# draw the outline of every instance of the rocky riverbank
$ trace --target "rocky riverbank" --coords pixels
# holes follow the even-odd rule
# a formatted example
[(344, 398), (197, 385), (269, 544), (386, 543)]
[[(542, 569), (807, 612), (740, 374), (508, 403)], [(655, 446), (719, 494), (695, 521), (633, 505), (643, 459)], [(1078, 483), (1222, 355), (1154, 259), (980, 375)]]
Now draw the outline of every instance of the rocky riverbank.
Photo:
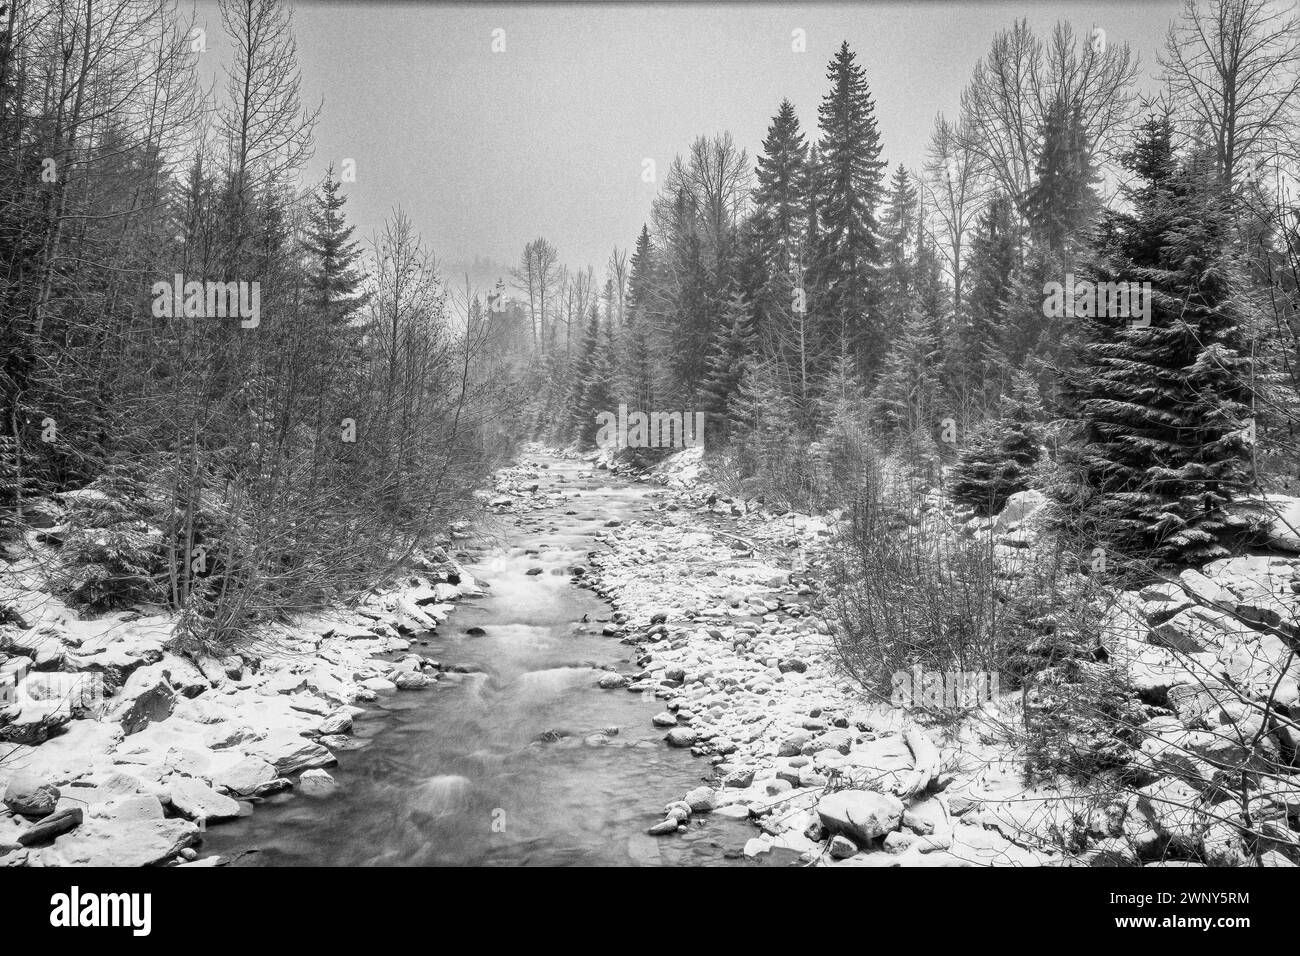
[[(1283, 554), (1227, 559), (1159, 586), (1117, 595), (1099, 657), (1136, 692), (1144, 723), (1138, 729), (1132, 770), (1121, 789), (1025, 782), (1025, 756), (999, 728), (1021, 723), (1019, 694), (1004, 694), (954, 726), (924, 728), (886, 701), (873, 701), (840, 676), (819, 597), (818, 566), (835, 528), (816, 516), (770, 512), (754, 502), (730, 499), (710, 489), (697, 452), (687, 452), (645, 478), (665, 486), (654, 519), (608, 529), (587, 581), (616, 607), (616, 633), (634, 648), (635, 667), (616, 686), (657, 697), (665, 706), (653, 721), (665, 730), (665, 742), (708, 761), (707, 783), (664, 808), (665, 818), (649, 832), (669, 838), (710, 812), (751, 820), (759, 831), (744, 849), (747, 857), (775, 853), (816, 864), (882, 866), (1241, 864), (1252, 854), (1266, 866), (1300, 864), (1300, 768), (1296, 764), (1297, 667), (1294, 656), (1300, 560)], [(1028, 492), (1013, 500), (995, 522), (952, 513), (935, 494), (921, 520), (946, 520), (956, 534), (989, 536), (1009, 577), (1034, 560), (1041, 496)], [(1268, 759), (1268, 774), (1252, 777), (1255, 838), (1235, 826), (1224, 790), (1225, 769), (1250, 760), (1252, 747)], [(1251, 706), (1258, 711), (1244, 744), (1226, 731)], [(1261, 829), (1270, 835), (1261, 852), (1257, 837)]]
[(416, 567), (393, 588), (369, 595), (353, 608), (301, 617), (289, 625), (267, 628), (253, 646), (227, 657), (192, 660), (169, 650), (173, 617), (125, 610), (86, 621), (44, 588), (38, 557), (30, 556), (0, 567), (0, 686), (4, 691), (0, 715), (0, 866), (217, 864), (218, 858), (200, 856), (206, 826), (249, 813), (262, 798), (289, 790), (312, 796), (327, 795), (335, 785), (328, 771), (341, 752), (365, 744), (350, 737), (353, 720), (366, 704), (384, 695), (433, 686), (442, 666), (410, 651), (414, 643), (445, 620), (458, 596), (479, 593), (472, 576), (439, 550), (418, 559)]
[[(716, 492), (697, 449), (675, 456), (641, 480), (656, 486), (631, 517), (601, 517), (600, 548), (561, 572), (611, 602), (611, 619), (593, 616), (590, 627), (628, 646), (629, 664), (591, 675), (591, 694), (650, 694), (658, 703), (647, 719), (669, 747), (698, 760), (701, 785), (681, 791), (647, 832), (657, 841), (681, 839), (716, 814), (751, 824), (753, 836), (733, 850), (753, 859), (845, 866), (1300, 864), (1300, 667), (1296, 663), (1300, 560), (1281, 529), (1275, 551), (1222, 560), (1112, 599), (1089, 666), (1124, 683), (1134, 717), (1130, 762), (1111, 784), (1026, 783), (1024, 741), (1002, 731), (1025, 723), (1021, 694), (1003, 693), (957, 722), (927, 723), (843, 678), (832, 640), (823, 580), (837, 518), (779, 512)], [(206, 826), (253, 812), (260, 801), (287, 792), (326, 797), (335, 786), (327, 768), (364, 741), (351, 734), (353, 718), (380, 696), (429, 687), (456, 670), (415, 651), (460, 598), (481, 588), (451, 556), (436, 551), (393, 588), (348, 609), (304, 617), (266, 632), (239, 655), (191, 660), (169, 650), (172, 618), (140, 609), (85, 620), (43, 588), (37, 555), (0, 567), (0, 796), (0, 865), (214, 865), (219, 859), (202, 855)], [(1043, 501), (1032, 492), (1016, 496), (996, 519), (975, 519), (951, 507), (936, 491), (912, 517), (990, 544), (1010, 580), (1052, 547), (1038, 520)], [(546, 464), (528, 457), (499, 473), (484, 510), (539, 527), (553, 514), (576, 515), (570, 493), (543, 478)], [(588, 457), (588, 475), (626, 468)], [(1251, 831), (1241, 827), (1241, 792), (1245, 792)]]

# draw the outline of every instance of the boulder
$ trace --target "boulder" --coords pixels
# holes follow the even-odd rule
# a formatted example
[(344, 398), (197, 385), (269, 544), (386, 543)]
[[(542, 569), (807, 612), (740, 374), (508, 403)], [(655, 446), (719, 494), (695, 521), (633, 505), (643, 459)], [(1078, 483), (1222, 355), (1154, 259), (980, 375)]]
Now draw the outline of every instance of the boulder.
[(1020, 524), (1046, 505), (1047, 501), (1046, 497), (1043, 493), (1036, 490), (1026, 490), (1011, 495), (1001, 511), (994, 520), (993, 527), (995, 531), (1003, 531)]
[(420, 672), (403, 672), (392, 675), (392, 684), (399, 690), (416, 690), (426, 688), (436, 683), (436, 679)]
[(317, 728), (318, 733), (324, 735), (347, 734), (352, 730), (353, 724), (352, 716), (346, 711), (336, 711), (323, 719)]
[(750, 787), (754, 783), (755, 770), (751, 767), (733, 769), (724, 774), (722, 781), (723, 787), (743, 789)]
[(163, 673), (174, 690), (186, 698), (194, 698), (211, 688), (211, 683), (193, 662), (170, 652), (164, 652), (161, 664)]
[(33, 701), (28, 700), (20, 705), (9, 718), (7, 723), (0, 725), (0, 739), (15, 744), (33, 746), (45, 742), (72, 719), (72, 713), (68, 705), (61, 700)]
[(783, 757), (798, 756), (802, 751), (803, 747), (812, 740), (812, 733), (803, 729), (792, 732), (778, 744), (777, 756)]
[(162, 820), (165, 816), (162, 804), (155, 794), (135, 794), (92, 805), (90, 816), (110, 820)]
[(1266, 533), (1270, 544), (1281, 550), (1300, 554), (1300, 498), (1278, 495), (1270, 495), (1266, 497), (1271, 515), (1270, 523)]
[(1221, 821), (1216, 821), (1209, 826), (1203, 837), (1203, 852), (1205, 861), (1209, 866), (1232, 867), (1240, 867), (1248, 864), (1241, 832), (1238, 828)]
[(337, 786), (333, 777), (324, 770), (320, 769), (311, 769), (303, 772), (299, 780), (298, 787), (299, 792), (309, 797), (324, 797), (333, 793)]
[(278, 775), (285, 776), (305, 770), (334, 765), (337, 761), (333, 754), (320, 744), (297, 735), (289, 731), (278, 731), (269, 735), (266, 739), (247, 745), (247, 754), (261, 758), (273, 766)]
[(215, 791), (201, 781), (194, 778), (173, 776), (167, 782), (168, 791), (172, 805), (177, 811), (188, 818), (202, 822), (207, 821), (217, 821), (236, 818), (240, 815), (240, 806), (236, 801)]
[(693, 813), (707, 813), (715, 809), (717, 805), (717, 799), (713, 788), (702, 786), (689, 791), (683, 799)]
[(818, 816), (828, 831), (848, 837), (861, 847), (898, 828), (902, 819), (904, 807), (900, 800), (890, 795), (861, 790), (843, 790), (822, 797), (818, 802), (816, 808)]
[(134, 670), (126, 680), (121, 691), (121, 699), (114, 711), (114, 717), (128, 736), (137, 733), (150, 724), (164, 720), (172, 714), (176, 704), (176, 694), (167, 678), (162, 664), (154, 664)]
[(52, 784), (43, 782), (28, 774), (18, 774), (11, 778), (4, 792), (3, 803), (16, 814), (37, 819), (44, 817), (54, 811), (60, 796), (60, 789)]
[(108, 693), (115, 693), (124, 686), (128, 678), (136, 669), (162, 661), (161, 641), (148, 639), (134, 642), (123, 640), (113, 644), (66, 654), (65, 668), (72, 671), (96, 673), (101, 675)]
[(42, 851), (42, 863), (55, 866), (125, 867), (142, 867), (163, 863), (178, 855), (181, 850), (198, 842), (200, 837), (199, 826), (187, 820), (175, 819), (154, 820), (106, 821), (91, 819), (71, 832), (58, 837), (52, 847)]
[(212, 784), (238, 796), (252, 796), (276, 778), (276, 768), (271, 765), (260, 757), (245, 757), (237, 763), (223, 770), (214, 771), (212, 775)]
[(1193, 654), (1219, 650), (1228, 634), (1221, 628), (1208, 622), (1192, 607), (1178, 613), (1168, 620), (1151, 628), (1150, 642), (1182, 654)]
[(1184, 727), (1193, 728), (1220, 723), (1219, 716), (1225, 704), (1239, 699), (1240, 694), (1226, 685), (1211, 678), (1196, 683), (1176, 685), (1170, 688), (1168, 694), (1168, 705), (1177, 715)]
[[(1133, 806), (1125, 816), (1125, 832), (1145, 859), (1153, 852), (1159, 854), (1165, 844), (1174, 852), (1191, 853), (1198, 851), (1209, 820), (1202, 810), (1201, 795), (1187, 783), (1174, 777), (1168, 777), (1137, 791)], [(1154, 833), (1157, 838), (1154, 842), (1142, 836), (1140, 831)]]
[(847, 755), (851, 749), (853, 741), (853, 735), (850, 731), (842, 729), (832, 729), (817, 737), (813, 742), (818, 751), (826, 749), (834, 750), (843, 755)]
[(19, 701), (52, 702), (65, 705), (73, 717), (92, 717), (104, 701), (104, 688), (101, 676), (97, 674), (54, 672), (35, 672), (27, 675), (18, 685), (17, 692)]
[(857, 855), (859, 851), (858, 847), (849, 839), (841, 835), (837, 834), (830, 838), (828, 849), (829, 855), (836, 860), (843, 860)]
[(26, 847), (46, 843), (80, 826), (83, 820), (83, 811), (79, 808), (68, 808), (50, 814), (18, 835), (19, 844)]
[(698, 738), (697, 732), (693, 729), (689, 727), (678, 727), (669, 731), (664, 738), (670, 746), (677, 748), (688, 748), (694, 745)]
[(1188, 569), (1181, 572), (1179, 579), (1184, 589), (1202, 604), (1227, 608), (1231, 608), (1235, 605), (1237, 598), (1231, 591), (1197, 571)]

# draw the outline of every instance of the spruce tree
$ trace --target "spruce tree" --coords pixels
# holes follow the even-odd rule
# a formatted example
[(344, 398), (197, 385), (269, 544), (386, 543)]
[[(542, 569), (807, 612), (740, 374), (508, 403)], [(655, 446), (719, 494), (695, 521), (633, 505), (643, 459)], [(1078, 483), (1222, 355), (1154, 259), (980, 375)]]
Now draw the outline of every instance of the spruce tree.
[(630, 314), (641, 318), (649, 312), (652, 297), (652, 288), (656, 266), (654, 247), (647, 227), (644, 223), (630, 260), (628, 300), (628, 309)]
[(617, 395), (633, 409), (649, 410), (654, 404), (653, 364), (649, 353), (653, 345), (650, 333), (653, 293), (656, 268), (655, 250), (647, 227), (644, 224), (630, 259), (630, 265), (627, 316), (616, 343), (618, 351), (617, 370)]
[(967, 273), (969, 285), (956, 338), (957, 349), (950, 375), (958, 389), (975, 406), (981, 408), (1001, 390), (1001, 378), (1008, 361), (1003, 351), (1014, 274), (1017, 266), (1019, 239), (1010, 198), (1000, 192), (992, 198), (980, 218), (972, 244)]
[(910, 312), (883, 362), (880, 375), (871, 394), (872, 420), (883, 433), (896, 437), (908, 435), (931, 425), (940, 398), (940, 344), (936, 318), (914, 307)]
[(616, 413), (617, 399), (616, 377), (617, 369), (616, 339), (612, 322), (607, 321), (598, 329), (595, 350), (588, 373), (588, 379), (582, 396), (583, 413), (578, 434), (580, 444), (584, 447), (593, 447), (598, 429), (596, 422), (598, 414), (604, 412)]
[(602, 411), (607, 409), (594, 409), (594, 403), (598, 399), (600, 388), (596, 380), (602, 342), (598, 304), (593, 302), (589, 311), (587, 324), (577, 357), (570, 369), (570, 389), (568, 401), (569, 417), (565, 430), (582, 444), (594, 419), (595, 411)]
[(776, 370), (770, 364), (751, 354), (743, 362), (737, 388), (728, 406), (727, 415), (733, 425), (732, 436), (743, 471), (749, 474), (757, 473), (766, 464), (783, 461), (789, 454), (794, 438), (796, 409), (784, 391), (778, 387)]
[(1153, 117), (1144, 125), (1137, 146), (1124, 162), (1137, 181), (1123, 190), (1133, 209), (1110, 217), (1094, 275), (1100, 281), (1148, 281), (1153, 289), (1149, 326), (1118, 316), (1103, 315), (1088, 321), (1089, 339), (1070, 385), (1073, 411), (1083, 425), (1082, 444), (1069, 458), (1083, 484), (1085, 512), (1106, 544), (1123, 555), (1151, 556), (1160, 561), (1195, 564), (1226, 555), (1225, 540), (1238, 526), (1223, 506), (1249, 487), (1247, 431), (1250, 417), (1249, 360), (1241, 352), (1242, 282), (1232, 251), (1235, 231), (1230, 198), (1215, 177), (1212, 160), (1202, 151), (1179, 163), (1172, 148), (1172, 126), (1166, 118)]
[(912, 260), (917, 232), (918, 195), (909, 175), (900, 163), (891, 179), (881, 224), (883, 265), (880, 280), (880, 332), (886, 341), (891, 340), (909, 312), (909, 301), (914, 291)]
[(358, 291), (362, 280), (359, 268), (362, 253), (358, 244), (351, 239), (355, 228), (347, 223), (343, 211), (346, 201), (332, 166), (328, 169), (309, 214), (309, 220), (303, 245), (312, 258), (308, 282), (314, 305), (324, 316), (329, 329), (338, 330), (347, 324), (351, 316), (365, 305), (365, 296)]
[(711, 346), (708, 367), (702, 393), (702, 409), (711, 416), (725, 416), (732, 398), (738, 390), (746, 358), (754, 353), (755, 347), (751, 305), (741, 293), (733, 292)]
[(759, 247), (769, 275), (786, 274), (797, 265), (807, 228), (808, 147), (792, 104), (784, 99), (769, 127), (756, 163), (752, 241)]
[(874, 103), (862, 68), (855, 63), (855, 56), (845, 41), (830, 63), (827, 76), (832, 86), (820, 105), (817, 181), (818, 242), (810, 292), (824, 338), (844, 335), (864, 370), (873, 369), (884, 348), (877, 310), (880, 254), (877, 216), (884, 168)]
[(1031, 233), (1036, 243), (1062, 262), (1067, 269), (1072, 267), (1076, 251), (1086, 242), (1088, 230), (1101, 208), (1095, 187), (1098, 176), (1089, 147), (1085, 122), (1079, 105), (1057, 99), (1051, 107), (1046, 118), (1036, 161), (1035, 180), (1025, 198), (1025, 210)]
[(1032, 469), (1041, 457), (1041, 437), (1036, 421), (1040, 406), (1036, 387), (1031, 377), (1021, 371), (1013, 375), (1011, 390), (999, 403), (995, 417), (977, 426), (967, 443), (962, 447), (951, 475), (951, 496), (954, 501), (971, 506), (980, 516), (999, 513), (1011, 495), (1029, 488)]

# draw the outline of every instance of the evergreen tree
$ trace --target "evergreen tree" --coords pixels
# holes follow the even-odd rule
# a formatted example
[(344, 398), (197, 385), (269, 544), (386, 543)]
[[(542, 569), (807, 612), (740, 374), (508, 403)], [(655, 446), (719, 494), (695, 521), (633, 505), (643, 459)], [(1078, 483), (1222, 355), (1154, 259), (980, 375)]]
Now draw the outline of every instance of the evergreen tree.
[(612, 322), (605, 322), (598, 331), (595, 353), (590, 366), (589, 377), (583, 392), (583, 416), (578, 436), (582, 447), (593, 447), (598, 429), (595, 417), (602, 412), (616, 412), (618, 401), (616, 384), (617, 362), (616, 340)]
[(608, 409), (595, 407), (603, 386), (597, 381), (602, 345), (602, 336), (598, 305), (593, 301), (589, 311), (587, 324), (577, 357), (572, 364), (569, 375), (571, 384), (568, 402), (569, 414), (566, 431), (585, 446), (588, 433), (594, 435), (594, 412)]
[(703, 388), (702, 409), (711, 415), (725, 416), (732, 398), (738, 390), (746, 358), (754, 354), (755, 348), (751, 305), (740, 292), (733, 292), (711, 346), (707, 372)]
[(1038, 245), (1062, 261), (1066, 268), (1072, 267), (1075, 251), (1086, 242), (1088, 230), (1101, 207), (1094, 187), (1098, 177), (1088, 144), (1086, 125), (1079, 106), (1057, 99), (1044, 121), (1043, 138), (1038, 151), (1034, 183), (1026, 195), (1025, 210), (1032, 237)]
[(936, 332), (942, 339), (952, 307), (952, 298), (950, 290), (944, 279), (942, 263), (934, 243), (923, 234), (918, 225), (918, 236), (914, 261), (911, 268), (912, 293), (911, 297), (917, 309), (934, 320)]
[(768, 129), (756, 167), (757, 186), (753, 193), (754, 212), (752, 242), (758, 247), (770, 275), (785, 274), (797, 266), (807, 229), (808, 147), (793, 107), (788, 99), (782, 102)]
[(744, 360), (737, 388), (728, 406), (727, 417), (733, 424), (732, 435), (738, 451), (737, 456), (743, 472), (749, 474), (757, 473), (766, 464), (782, 461), (788, 456), (795, 437), (795, 408), (783, 390), (777, 386), (776, 370), (769, 364), (752, 354)]
[(649, 330), (656, 266), (655, 250), (647, 227), (644, 224), (630, 259), (630, 264), (627, 317), (616, 342), (618, 356), (616, 364), (618, 397), (632, 408), (645, 410), (655, 407), (653, 367), (650, 353), (653, 343)]
[(914, 307), (910, 312), (883, 363), (881, 373), (871, 394), (872, 420), (885, 433), (896, 436), (908, 435), (932, 424), (940, 395), (940, 362), (939, 335), (936, 318)]
[(874, 104), (864, 73), (845, 41), (830, 63), (827, 76), (832, 86), (819, 107), (819, 156), (817, 174), (818, 245), (810, 290), (814, 311), (822, 327), (823, 337), (845, 336), (865, 371), (874, 368), (884, 348), (877, 311), (880, 256), (877, 216), (884, 166)]
[(337, 329), (347, 324), (352, 315), (364, 306), (367, 297), (358, 291), (362, 280), (359, 265), (362, 255), (360, 246), (351, 238), (355, 228), (347, 223), (343, 211), (346, 201), (332, 166), (328, 169), (309, 214), (309, 220), (303, 244), (313, 261), (308, 280), (313, 305), (324, 314), (329, 327)]
[(1005, 338), (1014, 276), (1018, 259), (1019, 239), (1011, 202), (1005, 194), (999, 193), (992, 198), (981, 216), (971, 247), (971, 255), (967, 269), (969, 289), (964, 302), (964, 314), (956, 336), (957, 350), (950, 376), (956, 389), (976, 408), (983, 408), (992, 397), (1001, 393), (1001, 378), (1008, 361), (1002, 347)]
[(904, 167), (899, 163), (892, 176), (881, 225), (883, 265), (880, 286), (880, 331), (886, 341), (890, 341), (907, 316), (909, 302), (913, 293), (913, 268), (912, 257), (915, 251), (919, 209), (917, 191)]
[(1166, 118), (1152, 118), (1144, 125), (1137, 147), (1124, 161), (1138, 181), (1124, 189), (1133, 211), (1112, 215), (1099, 254), (1095, 277), (1102, 281), (1150, 281), (1153, 290), (1148, 327), (1118, 316), (1102, 315), (1088, 322), (1090, 338), (1071, 384), (1072, 408), (1084, 427), (1082, 443), (1071, 458), (1085, 489), (1085, 514), (1095, 522), (1104, 544), (1125, 555), (1138, 553), (1171, 562), (1203, 562), (1227, 554), (1222, 542), (1237, 526), (1223, 506), (1249, 486), (1247, 428), (1250, 415), (1249, 360), (1241, 354), (1242, 284), (1232, 253), (1234, 226), (1229, 197), (1215, 178), (1213, 164), (1204, 152), (1178, 163), (1172, 148), (1172, 127)]
[(656, 266), (654, 249), (648, 228), (644, 223), (630, 260), (629, 288), (628, 293), (628, 310), (630, 315), (636, 318), (644, 317), (649, 310), (652, 297), (652, 287)]
[(1035, 421), (1040, 405), (1036, 387), (1031, 377), (1022, 372), (1014, 374), (1011, 390), (999, 403), (996, 416), (978, 426), (962, 449), (953, 470), (951, 496), (954, 501), (972, 506), (978, 514), (986, 516), (999, 513), (1011, 495), (1030, 487), (1030, 472), (1041, 456), (1041, 437)]

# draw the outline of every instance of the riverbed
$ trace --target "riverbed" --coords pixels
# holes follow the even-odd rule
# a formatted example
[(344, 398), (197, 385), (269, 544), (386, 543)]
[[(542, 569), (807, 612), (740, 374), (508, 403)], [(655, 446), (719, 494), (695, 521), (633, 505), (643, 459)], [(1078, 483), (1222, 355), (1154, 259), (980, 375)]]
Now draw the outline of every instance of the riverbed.
[(483, 597), (464, 600), (438, 632), (420, 635), (412, 649), (443, 664), (445, 672), (434, 688), (384, 697), (354, 721), (354, 745), (331, 771), (339, 787), (328, 796), (281, 795), (259, 805), (251, 816), (209, 828), (202, 849), (240, 865), (746, 865), (740, 851), (754, 830), (746, 823), (715, 815), (698, 817), (687, 831), (668, 838), (647, 836), (646, 829), (663, 818), (663, 807), (710, 777), (708, 762), (667, 746), (649, 718), (661, 708), (651, 695), (596, 687), (608, 668), (630, 672), (629, 646), (601, 633), (612, 612), (600, 598), (576, 584), (571, 569), (585, 566), (598, 534), (612, 521), (625, 522), (650, 512), (654, 487), (590, 470), (584, 462), (542, 457), (537, 462), (542, 505), (519, 503), (523, 513), (492, 516), (464, 544), (466, 568), (488, 587)]

